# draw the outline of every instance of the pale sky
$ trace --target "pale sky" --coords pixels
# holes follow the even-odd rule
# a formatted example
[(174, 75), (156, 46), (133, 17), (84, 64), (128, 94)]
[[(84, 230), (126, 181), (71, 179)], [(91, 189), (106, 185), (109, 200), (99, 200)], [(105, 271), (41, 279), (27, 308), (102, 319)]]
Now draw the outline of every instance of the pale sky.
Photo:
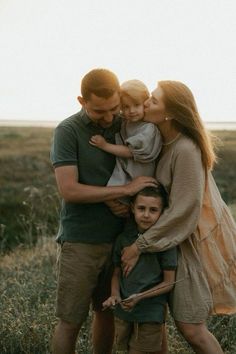
[(194, 94), (202, 117), (204, 121), (236, 121), (236, 0), (230, 0), (82, 0), (0, 0), (0, 46), (1, 50), (0, 61), (0, 119), (43, 120), (61, 120), (78, 111), (80, 108), (76, 98), (80, 93), (81, 78), (90, 70), (97, 67), (105, 67), (115, 72), (121, 81), (132, 79), (142, 79), (151, 91), (155, 88), (158, 80), (169, 79), (182, 81), (190, 87)]

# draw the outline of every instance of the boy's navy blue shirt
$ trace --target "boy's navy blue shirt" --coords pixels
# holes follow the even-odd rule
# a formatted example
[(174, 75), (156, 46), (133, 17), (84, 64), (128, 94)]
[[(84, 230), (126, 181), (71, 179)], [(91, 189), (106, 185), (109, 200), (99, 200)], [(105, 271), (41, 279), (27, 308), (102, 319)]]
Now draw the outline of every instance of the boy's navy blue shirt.
[[(175, 246), (174, 248), (164, 251), (156, 253), (142, 253), (136, 265), (127, 277), (121, 276), (120, 283), (120, 290), (122, 299), (126, 298), (133, 294), (145, 291), (157, 285), (163, 281), (163, 270), (175, 270), (177, 266), (177, 249)], [(123, 310), (120, 305), (116, 306), (115, 311), (115, 316), (127, 321), (134, 322), (156, 322), (161, 323), (165, 322), (165, 309), (168, 298), (168, 293), (142, 300), (129, 312)], [(123, 248), (132, 244), (137, 238), (139, 236), (137, 227), (133, 221), (125, 229), (125, 231), (118, 236), (115, 245), (113, 259), (115, 266), (121, 267), (121, 254)]]

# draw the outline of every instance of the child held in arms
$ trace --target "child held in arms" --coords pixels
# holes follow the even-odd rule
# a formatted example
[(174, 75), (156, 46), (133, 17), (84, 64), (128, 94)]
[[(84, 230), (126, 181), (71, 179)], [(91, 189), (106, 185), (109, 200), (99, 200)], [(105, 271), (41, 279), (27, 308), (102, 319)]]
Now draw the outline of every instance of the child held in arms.
[(160, 152), (162, 145), (161, 136), (157, 127), (151, 123), (144, 122), (144, 103), (149, 97), (149, 93), (147, 88), (144, 83), (138, 80), (130, 80), (125, 82), (121, 86), (121, 107), (123, 119), (120, 132), (116, 134), (116, 144), (112, 144), (108, 142), (100, 135), (95, 135), (91, 137), (90, 144), (116, 156), (116, 165), (108, 183), (109, 186), (122, 185), (128, 183), (137, 176), (154, 176), (155, 170), (155, 162), (157, 157)]
[(131, 245), (139, 235), (143, 233), (156, 223), (161, 215), (164, 209), (168, 204), (167, 193), (162, 185), (158, 183), (157, 187), (146, 187), (134, 196), (131, 203), (131, 207), (134, 218), (118, 238), (115, 245), (113, 259), (115, 267), (112, 279), (111, 292), (111, 296), (103, 303), (104, 309), (113, 307), (115, 316), (116, 344), (118, 350), (128, 350), (128, 354), (135, 354), (156, 353), (161, 350), (165, 318), (168, 293), (173, 287), (175, 279), (175, 270), (177, 266), (177, 249), (173, 248), (166, 251), (155, 253), (142, 253), (135, 267), (129, 275), (125, 276), (122, 270), (121, 258), (124, 247)]

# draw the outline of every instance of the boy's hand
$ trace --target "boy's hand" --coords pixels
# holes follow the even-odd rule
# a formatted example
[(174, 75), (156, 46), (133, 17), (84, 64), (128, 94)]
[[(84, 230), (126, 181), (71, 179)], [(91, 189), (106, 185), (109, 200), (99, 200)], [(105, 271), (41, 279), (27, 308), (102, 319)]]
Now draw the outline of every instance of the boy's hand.
[(138, 294), (132, 294), (131, 296), (124, 300), (122, 300), (121, 305), (122, 308), (126, 311), (131, 311), (132, 309), (140, 300), (138, 296)]
[(103, 305), (103, 310), (107, 309), (108, 308), (114, 308), (115, 306), (116, 305), (121, 302), (121, 297), (118, 295), (112, 295), (114, 296), (110, 296), (107, 300), (104, 301), (102, 305)]
[(89, 142), (91, 145), (101, 148), (105, 147), (106, 143), (107, 143), (105, 139), (100, 135), (96, 135), (92, 136)]

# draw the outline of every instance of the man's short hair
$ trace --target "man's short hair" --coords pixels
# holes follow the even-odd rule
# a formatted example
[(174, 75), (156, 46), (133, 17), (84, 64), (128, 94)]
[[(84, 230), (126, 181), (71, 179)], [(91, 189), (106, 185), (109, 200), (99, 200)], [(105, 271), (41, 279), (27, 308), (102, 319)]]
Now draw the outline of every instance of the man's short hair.
[(85, 100), (89, 100), (91, 96), (91, 94), (93, 94), (99, 97), (105, 98), (109, 98), (114, 95), (115, 92), (119, 92), (120, 88), (119, 80), (115, 74), (107, 69), (98, 68), (92, 70), (85, 75), (82, 80), (81, 85), (81, 93), (83, 97)]

